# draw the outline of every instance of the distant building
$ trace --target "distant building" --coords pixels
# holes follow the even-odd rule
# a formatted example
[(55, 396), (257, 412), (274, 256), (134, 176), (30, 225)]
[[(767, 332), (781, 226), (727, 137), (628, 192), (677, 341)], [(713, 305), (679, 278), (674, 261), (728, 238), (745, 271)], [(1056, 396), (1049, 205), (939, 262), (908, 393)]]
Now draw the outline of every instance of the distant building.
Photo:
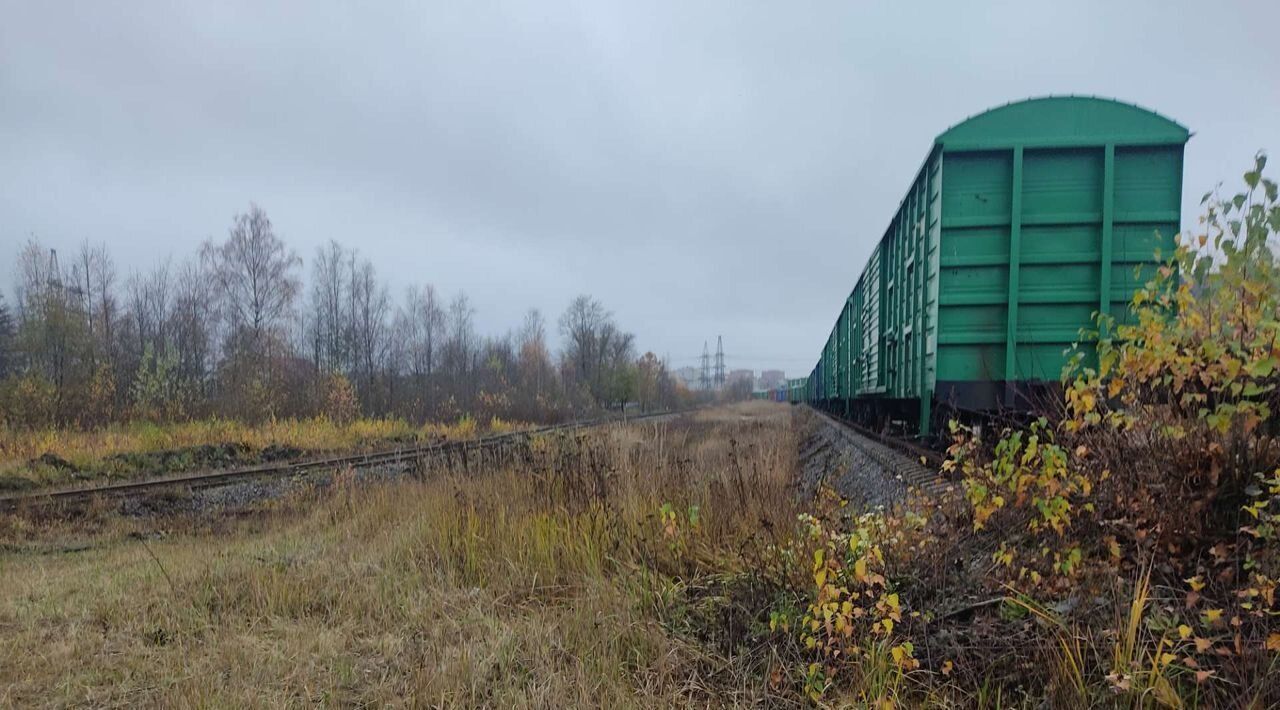
[(673, 376), (689, 390), (696, 390), (700, 389), (701, 385), (700, 379), (701, 375), (699, 368), (690, 366), (680, 368), (674, 371)]
[(726, 386), (730, 387), (739, 382), (746, 382), (754, 386), (754, 382), (755, 378), (753, 370), (743, 369), (737, 369), (729, 372), (726, 378)]
[(763, 390), (774, 389), (781, 386), (785, 383), (785, 373), (781, 370), (763, 370), (758, 382), (758, 389)]

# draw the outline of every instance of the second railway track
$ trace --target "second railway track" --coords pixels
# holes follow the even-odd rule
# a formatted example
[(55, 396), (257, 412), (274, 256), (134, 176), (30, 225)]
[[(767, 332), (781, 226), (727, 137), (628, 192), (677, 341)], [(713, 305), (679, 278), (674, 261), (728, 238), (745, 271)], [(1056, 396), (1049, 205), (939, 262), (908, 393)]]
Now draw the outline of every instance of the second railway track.
[(0, 496), (0, 512), (27, 506), (42, 506), (85, 502), (95, 499), (118, 499), (167, 488), (203, 489), (265, 478), (283, 478), (341, 468), (361, 469), (408, 462), (427, 456), (457, 453), (464, 455), (550, 434), (575, 431), (613, 423), (629, 423), (677, 416), (683, 412), (662, 412), (622, 418), (610, 418), (562, 424), (463, 440), (448, 441), (352, 454), (325, 456), (216, 470), (207, 470), (81, 487), (50, 489)]

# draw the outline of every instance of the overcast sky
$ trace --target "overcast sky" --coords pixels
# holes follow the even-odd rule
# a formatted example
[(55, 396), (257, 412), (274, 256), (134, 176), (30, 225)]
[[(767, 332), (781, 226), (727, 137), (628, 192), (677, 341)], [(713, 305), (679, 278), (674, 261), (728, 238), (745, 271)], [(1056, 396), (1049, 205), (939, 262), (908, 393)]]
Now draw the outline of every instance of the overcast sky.
[(1120, 2), (896, 3), (879, 11), (855, 2), (444, 2), (440, 3), (82, 2), (0, 0), (0, 286), (12, 288), (12, 258), (29, 235), (68, 253), (84, 239), (108, 244), (122, 270), (190, 256), (204, 238), (224, 236), (233, 216), (254, 201), (265, 208), (283, 238), (309, 262), (317, 246), (333, 238), (369, 256), (396, 294), (415, 281), (471, 295), (484, 333), (512, 329), (530, 305), (554, 319), (575, 293), (593, 293), (650, 349), (686, 366), (722, 333), (730, 367), (782, 367), (793, 375), (807, 374), (848, 291), (938, 133), (967, 116), (1011, 100), (1055, 92), (1112, 96), (1159, 111), (1195, 131), (1186, 153), (1184, 223), (1193, 223), (1201, 193), (1222, 180), (1234, 186), (1259, 147), (1280, 153), (1280, 2)]

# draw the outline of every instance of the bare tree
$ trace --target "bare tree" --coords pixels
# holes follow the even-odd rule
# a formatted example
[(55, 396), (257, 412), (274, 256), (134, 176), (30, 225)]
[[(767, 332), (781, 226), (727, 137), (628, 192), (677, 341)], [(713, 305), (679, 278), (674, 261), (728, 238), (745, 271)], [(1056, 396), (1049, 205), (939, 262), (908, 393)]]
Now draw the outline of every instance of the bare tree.
[(367, 411), (372, 411), (377, 401), (376, 385), (378, 376), (384, 364), (389, 340), (387, 317), (390, 309), (389, 297), (385, 286), (378, 283), (373, 265), (370, 261), (365, 260), (351, 268), (349, 291), (352, 306), (349, 329), (353, 360), (353, 374), (358, 374), (361, 385), (359, 392)]
[(272, 415), (283, 400), (284, 371), (291, 353), (284, 324), (300, 286), (296, 273), (302, 261), (276, 235), (265, 212), (255, 204), (251, 204), (249, 212), (235, 217), (227, 239), (221, 243), (206, 241), (201, 249), (202, 265), (209, 275), (224, 331), (223, 336), (224, 357), (220, 365), (223, 392), (230, 410), (248, 419)]
[(593, 380), (599, 356), (601, 330), (610, 317), (603, 305), (590, 296), (584, 294), (574, 298), (559, 320), (560, 333), (565, 340), (564, 358), (572, 365), (572, 372), (578, 382), (589, 385)]
[(207, 279), (197, 262), (187, 260), (180, 269), (176, 280), (169, 330), (178, 362), (178, 375), (187, 386), (199, 394), (206, 394), (207, 381), (213, 365), (213, 340), (216, 329), (215, 312)]
[(573, 300), (560, 319), (560, 329), (565, 341), (563, 357), (568, 365), (568, 371), (580, 387), (585, 387), (597, 406), (605, 406), (611, 401), (625, 400), (629, 391), (621, 380), (634, 357), (634, 336), (621, 330), (613, 320), (612, 314), (598, 301), (588, 295), (580, 295)]
[(526, 400), (526, 408), (529, 414), (537, 414), (539, 410), (548, 405), (549, 385), (554, 375), (549, 352), (546, 341), (546, 322), (540, 311), (534, 307), (527, 312), (517, 337), (518, 359), (521, 384)]
[(313, 359), (316, 369), (325, 372), (337, 372), (343, 369), (347, 361), (344, 313), (347, 265), (351, 257), (350, 253), (335, 240), (318, 249), (312, 269), (311, 294), (308, 321)]
[(545, 354), (546, 346), (546, 322), (541, 312), (536, 308), (530, 308), (526, 313), (521, 327), (517, 336), (517, 345), (521, 350), (530, 349), (541, 351)]
[(87, 240), (80, 247), (72, 272), (76, 285), (76, 293), (82, 301), (81, 309), (85, 315), (89, 339), (89, 366), (96, 369), (100, 363), (110, 367), (115, 365), (113, 349), (115, 335), (116, 307), (114, 292), (116, 268), (104, 243), (92, 247)]
[(276, 329), (292, 305), (300, 284), (295, 272), (301, 264), (300, 258), (277, 237), (265, 212), (257, 205), (251, 203), (249, 212), (235, 216), (227, 240), (221, 243), (206, 240), (200, 253), (215, 288), (215, 294), (227, 325), (235, 331), (247, 331), (253, 343), (261, 345), (265, 334)]
[(41, 319), (50, 302), (54, 300), (53, 289), (55, 283), (59, 283), (60, 276), (53, 267), (54, 260), (37, 239), (32, 238), (21, 248), (17, 261), (17, 274), (18, 282), (15, 288), (17, 312), (22, 326)]
[(469, 377), (473, 369), (473, 360), (475, 356), (474, 310), (469, 299), (464, 292), (459, 292), (451, 301), (448, 310), (447, 339), (444, 344), (442, 355), (444, 368), (451, 381), (452, 389), (456, 397), (468, 404), (475, 391), (474, 383)]
[(422, 287), (412, 287), (406, 291), (404, 303), (397, 313), (397, 331), (401, 333), (404, 339), (405, 370), (409, 375), (415, 396), (420, 397), (421, 407), (418, 414), (426, 414), (433, 411), (435, 385), (434, 378), (446, 321), (446, 315), (434, 287), (428, 284)]
[(140, 357), (145, 352), (149, 350), (157, 355), (167, 352), (170, 346), (168, 339), (168, 321), (170, 316), (171, 296), (170, 261), (166, 259), (158, 264), (147, 274), (133, 273), (126, 283), (128, 309), (136, 331), (137, 343), (136, 355)]

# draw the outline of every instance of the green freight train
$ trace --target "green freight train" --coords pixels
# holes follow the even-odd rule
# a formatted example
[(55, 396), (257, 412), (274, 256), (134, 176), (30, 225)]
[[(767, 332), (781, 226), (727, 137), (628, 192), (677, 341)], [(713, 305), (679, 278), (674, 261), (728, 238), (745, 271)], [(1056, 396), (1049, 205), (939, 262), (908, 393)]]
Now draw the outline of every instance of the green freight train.
[(843, 305), (804, 390), (804, 401), (877, 427), (899, 421), (905, 429), (926, 435), (949, 413), (1032, 408), (1038, 392), (1058, 381), (1069, 349), (1098, 312), (1126, 321), (1130, 297), (1158, 266), (1156, 253), (1171, 254), (1179, 227), (1184, 147), (1191, 133), (1178, 123), (1137, 106), (1096, 97), (1054, 96), (1009, 103), (972, 117), (939, 134)]
[(799, 403), (805, 401), (804, 390), (805, 378), (786, 380), (783, 384), (771, 389), (752, 391), (752, 399), (782, 402)]

